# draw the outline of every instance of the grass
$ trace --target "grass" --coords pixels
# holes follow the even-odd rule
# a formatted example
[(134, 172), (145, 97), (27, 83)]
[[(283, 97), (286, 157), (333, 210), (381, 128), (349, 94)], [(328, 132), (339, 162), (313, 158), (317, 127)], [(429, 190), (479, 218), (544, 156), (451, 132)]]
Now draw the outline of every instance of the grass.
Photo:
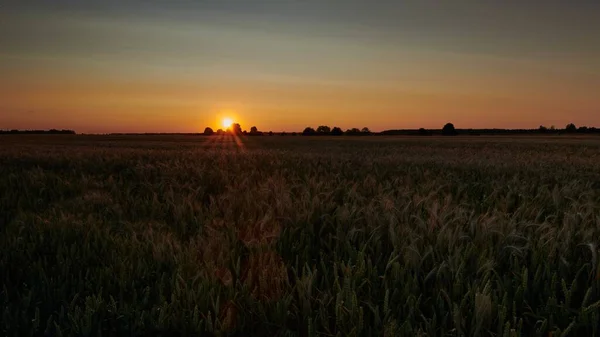
[(600, 336), (600, 260), (600, 138), (525, 137), (419, 138), (364, 137), (358, 138), (252, 137), (238, 141), (228, 137), (170, 136), (2, 136), (0, 144), (0, 334), (8, 336), (191, 335), (220, 336)]

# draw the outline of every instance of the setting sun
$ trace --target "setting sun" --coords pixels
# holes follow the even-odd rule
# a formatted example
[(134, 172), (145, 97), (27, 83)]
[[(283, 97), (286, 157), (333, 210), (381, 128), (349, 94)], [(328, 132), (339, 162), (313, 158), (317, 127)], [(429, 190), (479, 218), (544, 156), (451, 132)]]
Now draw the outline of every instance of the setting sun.
[(222, 121), (222, 126), (227, 129), (230, 128), (233, 123), (233, 122), (231, 118), (224, 118)]

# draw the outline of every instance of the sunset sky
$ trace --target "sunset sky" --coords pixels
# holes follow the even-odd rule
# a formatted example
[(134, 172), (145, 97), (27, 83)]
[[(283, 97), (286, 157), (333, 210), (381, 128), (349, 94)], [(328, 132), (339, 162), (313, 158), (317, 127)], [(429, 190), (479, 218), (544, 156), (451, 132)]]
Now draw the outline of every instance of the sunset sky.
[(260, 130), (300, 131), (307, 126), (369, 127), (374, 130), (409, 128), (439, 128), (451, 121), (459, 128), (480, 127), (535, 128), (542, 124), (562, 127), (571, 121), (577, 125), (600, 126), (600, 1), (493, 1), (489, 0), (423, 1), (359, 1), (353, 0), (287, 1), (201, 1), (48, 0), (44, 1), (13, 0), (0, 4), (0, 129), (73, 129), (79, 132), (199, 132), (206, 126), (218, 128), (223, 117), (231, 117), (248, 130), (255, 124)]

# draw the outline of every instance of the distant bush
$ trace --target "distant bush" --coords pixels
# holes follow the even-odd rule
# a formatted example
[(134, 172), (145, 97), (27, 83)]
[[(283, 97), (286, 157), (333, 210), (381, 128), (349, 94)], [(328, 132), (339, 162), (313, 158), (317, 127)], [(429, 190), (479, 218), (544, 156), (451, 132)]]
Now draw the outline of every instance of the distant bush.
[(302, 133), (302, 135), (308, 136), (311, 135), (315, 135), (316, 133), (316, 132), (313, 128), (309, 127), (307, 127), (307, 129), (306, 127)]
[(340, 136), (344, 134), (344, 133), (342, 129), (338, 127), (334, 127), (331, 131), (331, 135), (336, 136)]
[(361, 131), (357, 128), (354, 128), (346, 130), (345, 134), (351, 136), (356, 136), (361, 135)]
[(231, 132), (235, 135), (241, 135), (242, 133), (242, 129), (240, 124), (238, 123), (234, 123), (231, 128)]
[(442, 135), (449, 136), (453, 136), (458, 134), (453, 124), (452, 123), (448, 123), (446, 124), (445, 124), (442, 130)]
[(209, 136), (213, 135), (214, 133), (213, 129), (209, 127), (206, 127), (203, 133), (204, 135)]
[(263, 134), (263, 132), (257, 130), (259, 129), (255, 126), (253, 126), (248, 134), (248, 135), (253, 136), (262, 136)]
[(318, 127), (316, 131), (318, 135), (326, 135), (330, 134), (331, 130), (332, 129), (328, 126), (322, 125)]

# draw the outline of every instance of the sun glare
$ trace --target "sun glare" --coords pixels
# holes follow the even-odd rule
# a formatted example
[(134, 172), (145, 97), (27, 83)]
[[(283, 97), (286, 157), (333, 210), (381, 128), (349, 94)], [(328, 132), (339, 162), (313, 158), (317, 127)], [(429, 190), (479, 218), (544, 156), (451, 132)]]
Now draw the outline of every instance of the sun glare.
[(224, 118), (222, 121), (222, 126), (226, 129), (230, 128), (233, 123), (232, 119), (230, 118)]

